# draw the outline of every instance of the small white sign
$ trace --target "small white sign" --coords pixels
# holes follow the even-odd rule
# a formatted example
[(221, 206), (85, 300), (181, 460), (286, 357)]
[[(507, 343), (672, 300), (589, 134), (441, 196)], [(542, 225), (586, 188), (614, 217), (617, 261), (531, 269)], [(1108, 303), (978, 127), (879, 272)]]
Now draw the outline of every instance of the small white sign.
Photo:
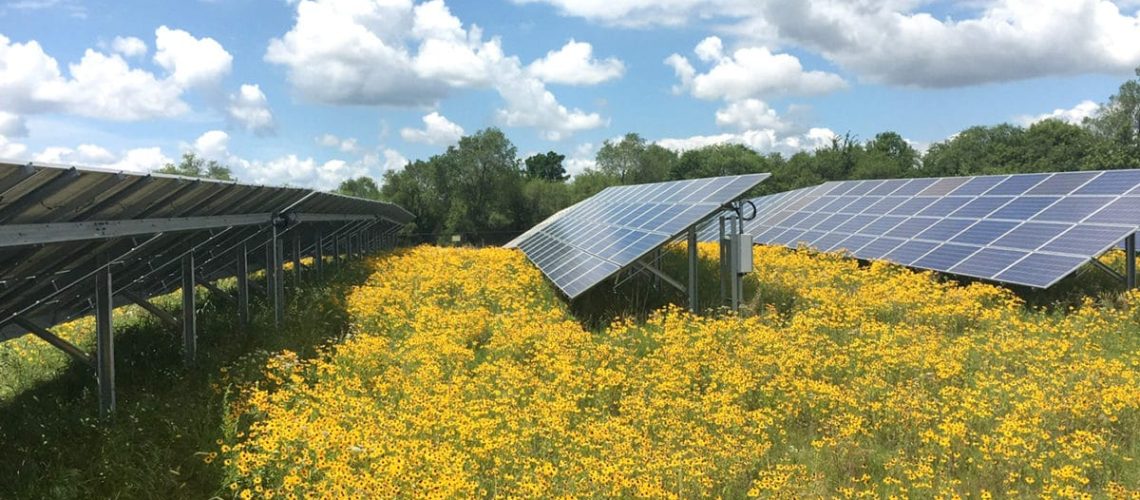
[(461, 242), (461, 236), (459, 235), (454, 235), (450, 238), (453, 243), (457, 243)]

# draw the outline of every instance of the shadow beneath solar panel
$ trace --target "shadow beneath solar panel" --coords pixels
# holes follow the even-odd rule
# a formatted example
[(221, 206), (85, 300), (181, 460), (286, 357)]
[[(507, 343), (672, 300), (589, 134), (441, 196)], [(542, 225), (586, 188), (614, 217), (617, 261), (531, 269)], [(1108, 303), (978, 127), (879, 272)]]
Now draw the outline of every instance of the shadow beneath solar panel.
[[(669, 304), (688, 308), (688, 298), (686, 294), (646, 273), (642, 272), (626, 280), (624, 273), (620, 279), (625, 281), (615, 287), (613, 278), (584, 293), (570, 303), (571, 313), (588, 329), (596, 332), (604, 329), (617, 319), (632, 319), (642, 323), (655, 311)], [(720, 301), (719, 261), (703, 258), (698, 261), (698, 295), (702, 313), (711, 314), (725, 310)], [(687, 256), (684, 245), (666, 247), (658, 263), (662, 271), (684, 283), (688, 275)], [(745, 280), (744, 297), (756, 297), (756, 284), (754, 280)]]
[[(217, 494), (223, 481), (220, 465), (207, 465), (199, 452), (216, 450), (215, 441), (222, 438), (222, 422), (226, 393), (220, 378), (221, 368), (258, 373), (269, 353), (289, 349), (306, 358), (315, 355), (319, 347), (347, 333), (348, 317), (343, 299), (349, 287), (364, 282), (369, 274), (364, 266), (352, 262), (335, 272), (322, 287), (306, 281), (305, 286), (288, 291), (287, 325), (274, 329), (271, 314), (258, 294), (251, 294), (253, 325), (240, 327), (235, 306), (200, 289), (198, 361), (192, 369), (182, 368), (180, 341), (174, 328), (145, 316), (116, 325), (116, 378), (118, 406), (114, 420), (107, 426), (97, 420), (95, 383), (89, 369), (74, 362), (57, 377), (30, 388), (0, 407), (0, 498), (207, 498)], [(176, 296), (155, 300), (173, 313), (179, 310)]]
[[(1116, 277), (1112, 276), (1090, 263), (1086, 264), (1070, 275), (1062, 279), (1049, 288), (1043, 289), (1007, 284), (998, 284), (1009, 289), (1025, 302), (1026, 307), (1054, 311), (1064, 311), (1072, 307), (1079, 307), (1088, 299), (1098, 303), (1116, 305), (1126, 291), (1125, 285)], [(1100, 257), (1101, 262), (1118, 273), (1123, 274), (1125, 261), (1124, 252), (1115, 249)], [(974, 282), (994, 284), (988, 281), (955, 275), (941, 275), (944, 279), (952, 280), (964, 286)]]

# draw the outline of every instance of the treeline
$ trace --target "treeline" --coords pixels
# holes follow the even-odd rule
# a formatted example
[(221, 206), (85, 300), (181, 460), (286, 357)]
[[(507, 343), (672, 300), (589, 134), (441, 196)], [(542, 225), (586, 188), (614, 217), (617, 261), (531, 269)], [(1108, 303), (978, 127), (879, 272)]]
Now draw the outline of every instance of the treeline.
[(971, 175), (1130, 168), (1140, 168), (1140, 78), (1125, 82), (1099, 111), (1079, 126), (1050, 118), (1025, 127), (1009, 124), (971, 127), (921, 153), (895, 132), (883, 132), (865, 141), (851, 135), (835, 138), (829, 146), (784, 157), (777, 153), (763, 155), (740, 144), (719, 144), (678, 153), (649, 142), (633, 132), (616, 141), (606, 141), (596, 155), (596, 165), (569, 179), (563, 164), (564, 156), (553, 151), (520, 160), (515, 147), (499, 129), (490, 128), (462, 138), (442, 154), (408, 164), (402, 171), (388, 171), (379, 187), (367, 177), (344, 182), (341, 192), (396, 202), (417, 215), (416, 223), (407, 230), (429, 241), (458, 234), (473, 242), (496, 243), (506, 241), (550, 215), (609, 186), (760, 172), (773, 173), (757, 190), (757, 195), (784, 191), (834, 180)]

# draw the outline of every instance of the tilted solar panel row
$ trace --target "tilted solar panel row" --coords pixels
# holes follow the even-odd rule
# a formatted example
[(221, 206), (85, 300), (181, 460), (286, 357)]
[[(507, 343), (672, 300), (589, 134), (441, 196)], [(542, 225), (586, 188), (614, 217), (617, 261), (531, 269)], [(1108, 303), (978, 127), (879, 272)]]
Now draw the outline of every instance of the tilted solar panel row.
[[(756, 243), (790, 246), (806, 245), (822, 251), (843, 250), (860, 259), (883, 259), (908, 266), (1034, 287), (1047, 288), (1140, 229), (1140, 170), (1097, 171), (914, 179), (840, 181), (759, 198), (757, 218), (745, 223), (745, 229), (753, 235)], [(716, 228), (705, 227), (701, 236), (706, 240), (716, 240)]]
[[(9, 321), (20, 315), (49, 326), (87, 314), (91, 310), (93, 281), (84, 279), (101, 266), (100, 257), (110, 258), (116, 291), (129, 291), (145, 297), (178, 289), (179, 267), (171, 264), (191, 248), (199, 257), (200, 275), (211, 279), (234, 275), (232, 251), (239, 242), (246, 241), (251, 255), (251, 271), (264, 267), (263, 254), (251, 253), (265, 246), (273, 217), (285, 213), (319, 219), (293, 225), (289, 231), (311, 243), (318, 233), (332, 237), (337, 231), (365, 224), (387, 231), (407, 223), (414, 217), (398, 205), (297, 188), (274, 187), (156, 174), (135, 174), (103, 169), (6, 162), (0, 162), (0, 339), (24, 332)], [(124, 236), (110, 236), (120, 227), (129, 227)], [(181, 224), (196, 230), (169, 230)]]
[(572, 299), (671, 240), (684, 233), (688, 228), (714, 214), (726, 203), (738, 198), (766, 178), (768, 174), (747, 175), (611, 187), (590, 198), (554, 215), (506, 245), (519, 248), (561, 290)]

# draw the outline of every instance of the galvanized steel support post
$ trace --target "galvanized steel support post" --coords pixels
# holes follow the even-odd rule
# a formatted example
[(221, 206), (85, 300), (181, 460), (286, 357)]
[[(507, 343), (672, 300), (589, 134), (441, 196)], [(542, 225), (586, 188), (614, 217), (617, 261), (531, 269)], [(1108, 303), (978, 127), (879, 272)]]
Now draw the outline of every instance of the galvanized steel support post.
[(1137, 238), (1135, 232), (1125, 239), (1126, 267), (1126, 283), (1127, 289), (1131, 290), (1137, 288), (1136, 269), (1136, 254), (1137, 250), (1136, 245)]
[(266, 252), (264, 269), (266, 293), (266, 304), (272, 304), (273, 295), (275, 290), (274, 277), (272, 264), (275, 246), (275, 232), (271, 232), (270, 236), (265, 245)]
[(109, 419), (115, 410), (114, 347), (112, 315), (113, 303), (111, 273), (106, 256), (100, 255), (98, 260), (100, 267), (95, 275), (96, 287), (96, 305), (95, 309), (96, 325), (96, 373), (99, 395), (99, 412), (101, 419)]
[(248, 243), (242, 242), (237, 249), (237, 286), (238, 308), (239, 320), (241, 325), (247, 325), (250, 323), (248, 265)]
[(294, 284), (300, 284), (303, 279), (302, 257), (301, 238), (300, 231), (291, 236), (292, 244), (292, 256), (293, 264)]
[(318, 229), (316, 233), (315, 242), (315, 268), (318, 279), (323, 279), (324, 257), (324, 244), (322, 232)]
[(273, 230), (272, 249), (272, 255), (269, 269), (266, 271), (273, 275), (271, 292), (274, 312), (274, 322), (275, 326), (281, 326), (284, 322), (285, 297), (284, 292), (284, 278), (282, 266), (282, 259), (284, 251), (284, 243), (282, 239), (278, 234), (279, 229), (275, 226)]
[(689, 307), (690, 311), (697, 313), (699, 308), (698, 285), (698, 265), (697, 242), (697, 235), (695, 227), (690, 227), (687, 236), (688, 264), (688, 291)]
[(192, 365), (196, 358), (196, 311), (195, 288), (196, 284), (195, 275), (194, 256), (192, 252), (182, 257), (182, 278), (181, 282), (182, 304), (183, 357), (184, 364), (188, 366)]

